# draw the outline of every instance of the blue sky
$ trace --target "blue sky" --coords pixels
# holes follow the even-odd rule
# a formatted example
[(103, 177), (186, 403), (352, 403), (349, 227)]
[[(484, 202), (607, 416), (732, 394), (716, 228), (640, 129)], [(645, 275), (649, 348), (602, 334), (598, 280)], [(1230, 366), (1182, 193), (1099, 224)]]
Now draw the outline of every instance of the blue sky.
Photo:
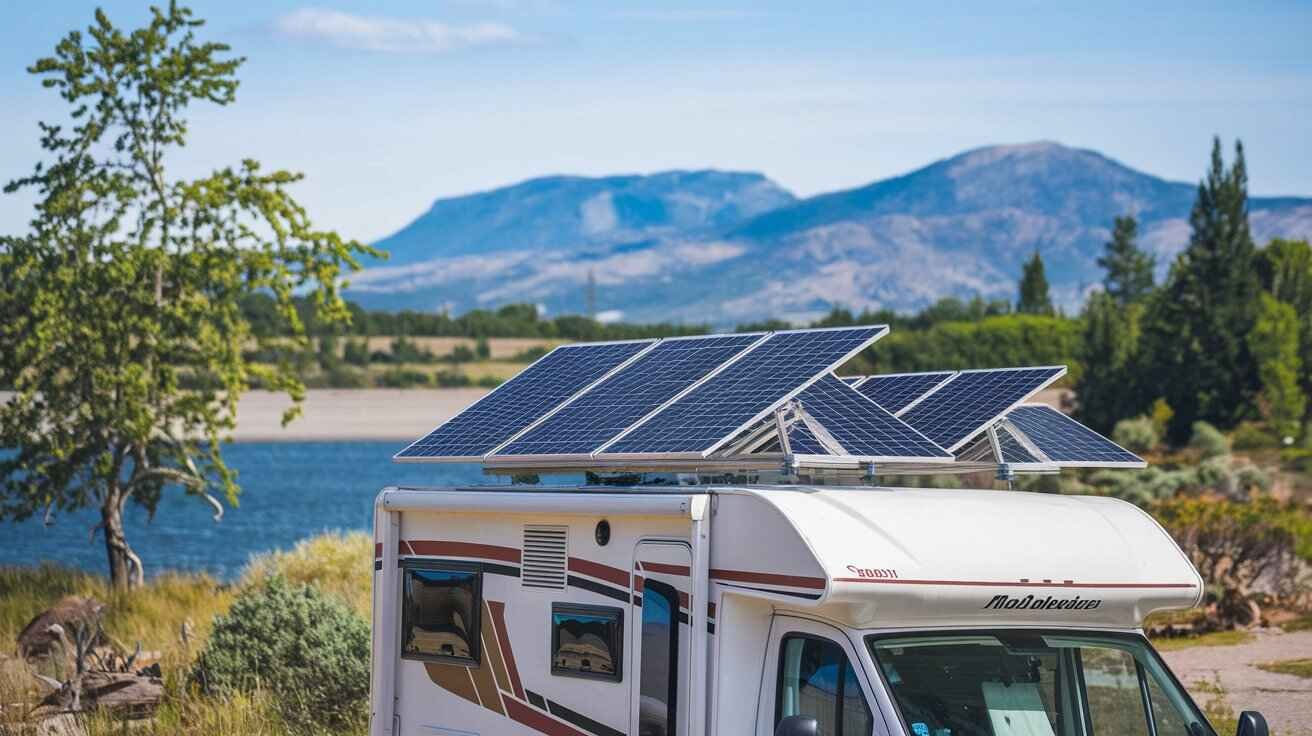
[[(195, 110), (191, 145), (177, 163), (179, 174), (197, 173), (249, 156), (308, 174), (297, 193), (319, 222), (368, 241), (392, 232), (426, 209), (433, 199), (552, 173), (598, 174), (706, 167), (760, 171), (801, 195), (852, 186), (906, 171), (974, 146), (1045, 139), (1095, 149), (1152, 174), (1192, 181), (1201, 176), (1212, 134), (1245, 140), (1255, 194), (1312, 194), (1312, 3), (1272, 2), (1039, 3), (868, 2), (794, 3), (571, 2), (567, 0), (400, 0), (392, 2), (195, 1), (191, 7), (210, 24), (201, 32), (247, 57), (236, 106)], [(0, 2), (0, 180), (25, 174), (40, 157), (36, 122), (62, 116), (59, 100), (22, 70), (72, 28), (88, 24), (96, 2)], [(0, 232), (21, 231), (30, 215), (30, 199), (0, 196)], [(100, 2), (121, 26), (144, 20), (146, 2)]]

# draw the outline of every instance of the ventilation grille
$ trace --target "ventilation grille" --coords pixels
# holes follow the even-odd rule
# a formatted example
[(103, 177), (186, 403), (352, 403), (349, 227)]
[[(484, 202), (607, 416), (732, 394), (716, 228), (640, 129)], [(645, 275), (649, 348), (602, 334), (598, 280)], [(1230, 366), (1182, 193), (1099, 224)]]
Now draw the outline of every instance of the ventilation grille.
[(524, 526), (521, 577), (522, 585), (526, 587), (544, 588), (561, 590), (566, 587), (567, 577), (567, 526)]

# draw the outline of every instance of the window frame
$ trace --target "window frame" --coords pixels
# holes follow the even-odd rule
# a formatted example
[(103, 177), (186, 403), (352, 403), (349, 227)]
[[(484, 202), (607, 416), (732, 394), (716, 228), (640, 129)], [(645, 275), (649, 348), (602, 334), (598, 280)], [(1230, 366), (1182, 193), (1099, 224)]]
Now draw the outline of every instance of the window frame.
[[(782, 697), (784, 681), (785, 654), (789, 640), (800, 639), (815, 641), (835, 647), (842, 656), (847, 666), (857, 673), (856, 687), (871, 723), (874, 724), (876, 710), (872, 708), (865, 691), (861, 686), (859, 661), (855, 660), (839, 641), (820, 635), (802, 631), (789, 631), (778, 638), (777, 655), (778, 662), (774, 696), (774, 717), (772, 728), (777, 728), (782, 718)], [(852, 736), (843, 733), (842, 705), (845, 698), (846, 668), (836, 674), (836, 682), (837, 688), (834, 714), (840, 736)]]
[[(667, 656), (668, 675), (667, 684), (667, 719), (671, 734), (677, 735), (680, 731), (678, 719), (679, 697), (680, 638), (679, 603), (679, 591), (671, 584), (657, 580), (647, 579), (643, 582), (642, 599), (645, 607), (649, 590), (654, 586), (659, 590), (667, 590), (671, 595), (661, 592), (656, 593), (669, 603), (671, 614), (669, 626), (669, 648)], [(637, 674), (639, 695), (641, 694), (642, 674), (640, 670)], [(644, 634), (642, 629), (644, 621), (638, 622), (640, 640)], [(645, 651), (638, 666), (646, 661)]]
[[(549, 651), (550, 674), (554, 676), (571, 677), (609, 682), (622, 682), (624, 667), (624, 609), (620, 607), (562, 602), (553, 602), (551, 609)], [(560, 645), (559, 628), (556, 621), (557, 614), (588, 616), (614, 616), (614, 641), (612, 645), (614, 652), (614, 674), (608, 674), (601, 672), (580, 670), (557, 667), (557, 654)]]
[[(398, 566), (403, 570), (400, 589), (401, 607), (401, 625), (399, 643), (401, 659), (405, 660), (482, 667), (482, 629), (483, 587), (484, 570), (482, 564), (465, 562), (416, 559), (403, 559)], [(407, 652), (405, 640), (412, 624), (407, 603), (407, 583), (413, 571), (422, 571), (473, 574), (473, 591), (468, 631), (471, 656), (466, 657)]]

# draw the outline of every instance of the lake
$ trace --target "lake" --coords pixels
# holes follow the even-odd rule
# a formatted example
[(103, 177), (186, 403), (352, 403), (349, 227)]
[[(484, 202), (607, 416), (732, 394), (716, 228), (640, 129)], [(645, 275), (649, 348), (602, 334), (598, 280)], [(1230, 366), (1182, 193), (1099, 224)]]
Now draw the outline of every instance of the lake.
[[(145, 564), (147, 577), (167, 571), (207, 572), (225, 580), (237, 576), (253, 554), (290, 547), (300, 540), (328, 530), (370, 530), (372, 522), (372, 503), (379, 490), (388, 485), (506, 484), (509, 480), (483, 475), (480, 465), (394, 464), (390, 457), (405, 444), (393, 442), (280, 442), (272, 443), (235, 443), (224, 450), (229, 464), (238, 471), (242, 491), (237, 508), (226, 508), (222, 521), (214, 523), (210, 505), (175, 488), (168, 489), (153, 521), (140, 506), (128, 505), (125, 522), (129, 542)], [(43, 526), (40, 516), (18, 523), (0, 521), (0, 565), (27, 564), (49, 561), (98, 573), (107, 572), (103, 536), (89, 541), (89, 531), (99, 520), (98, 512), (90, 509), (57, 515), (52, 526)]]

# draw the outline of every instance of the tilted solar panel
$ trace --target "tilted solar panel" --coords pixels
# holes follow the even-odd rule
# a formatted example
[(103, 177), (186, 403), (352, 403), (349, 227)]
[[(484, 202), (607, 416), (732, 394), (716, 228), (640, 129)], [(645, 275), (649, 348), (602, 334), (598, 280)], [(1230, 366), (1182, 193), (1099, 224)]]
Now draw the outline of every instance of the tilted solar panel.
[(877, 375), (871, 376), (857, 387), (862, 394), (873, 400), (890, 413), (896, 414), (904, 409), (914, 401), (953, 376), (955, 371)]
[[(822, 425), (849, 455), (876, 460), (952, 461), (952, 455), (851, 387), (831, 375), (826, 375), (797, 395), (797, 400), (803, 410)], [(793, 448), (794, 453), (801, 453), (797, 448)], [(814, 454), (830, 454), (824, 451)]]
[(424, 459), (467, 462), (476, 461), (572, 396), (655, 343), (654, 339), (634, 341), (569, 345), (557, 348), (395, 456), (397, 460)]
[(839, 378), (850, 386), (855, 387), (859, 386), (862, 382), (866, 380), (867, 376), (840, 376)]
[(1010, 464), (1029, 464), (1046, 462), (1032, 455), (1027, 448), (1005, 428), (998, 428), (996, 432), (1003, 462)]
[(1066, 372), (1064, 366), (968, 371), (959, 372), (897, 416), (949, 451), (954, 451), (1016, 406), (1054, 381)]
[(887, 326), (880, 326), (776, 332), (709, 379), (600, 450), (602, 454), (708, 454), (760, 419), (822, 375), (834, 369), (887, 332)]
[(764, 337), (762, 333), (684, 338), (666, 339), (631, 363), (585, 392), (496, 452), (495, 456), (508, 456), (589, 454)]
[(1011, 410), (1007, 415), (1007, 421), (1026, 436), (1032, 443), (1052, 461), (1062, 465), (1086, 465), (1100, 467), (1143, 467), (1147, 464), (1142, 459), (1103, 436), (1049, 406), (1038, 404), (1027, 404)]

